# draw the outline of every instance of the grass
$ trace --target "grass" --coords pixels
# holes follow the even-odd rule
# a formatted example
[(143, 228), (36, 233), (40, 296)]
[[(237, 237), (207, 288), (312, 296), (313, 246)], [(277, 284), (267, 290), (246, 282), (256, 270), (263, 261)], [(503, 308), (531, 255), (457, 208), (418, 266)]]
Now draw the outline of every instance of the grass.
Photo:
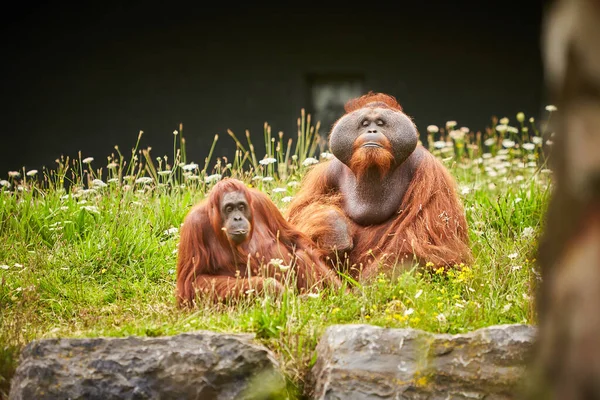
[(289, 292), (279, 301), (260, 296), (234, 305), (202, 305), (194, 311), (178, 310), (174, 301), (175, 271), (179, 226), (190, 207), (204, 197), (215, 181), (231, 175), (268, 193), (282, 211), (297, 189), (303, 175), (310, 165), (328, 158), (324, 137), (302, 109), (296, 140), (272, 133), (267, 123), (264, 128), (264, 158), (260, 160), (248, 132), (242, 141), (232, 131), (227, 132), (238, 148), (233, 159), (213, 158), (214, 139), (210, 154), (202, 165), (187, 161), (182, 126), (174, 132), (173, 155), (152, 158), (150, 148), (140, 149), (142, 131), (136, 145), (126, 157), (117, 147), (104, 163), (80, 155), (75, 161), (61, 156), (55, 168), (38, 171), (13, 171), (0, 185), (0, 397), (6, 396), (21, 348), (35, 338), (145, 335), (149, 336), (168, 335), (201, 329), (223, 332), (254, 332), (258, 339), (277, 354), (289, 382), (289, 398), (301, 397), (306, 372), (314, 360), (314, 347), (328, 324), (365, 323), (388, 327), (412, 327), (434, 332), (460, 333), (495, 324), (512, 323), (535, 323), (534, 290), (539, 277), (534, 255), (549, 194), (551, 173), (545, 167), (547, 150), (536, 122), (519, 113), (514, 121), (492, 119), (491, 127), (474, 132), (449, 120), (445, 127), (428, 126), (426, 145), (455, 175), (469, 224), (475, 262), (447, 273), (408, 271), (391, 280), (382, 276), (370, 285), (358, 286), (350, 293), (339, 291), (316, 297), (301, 297)]

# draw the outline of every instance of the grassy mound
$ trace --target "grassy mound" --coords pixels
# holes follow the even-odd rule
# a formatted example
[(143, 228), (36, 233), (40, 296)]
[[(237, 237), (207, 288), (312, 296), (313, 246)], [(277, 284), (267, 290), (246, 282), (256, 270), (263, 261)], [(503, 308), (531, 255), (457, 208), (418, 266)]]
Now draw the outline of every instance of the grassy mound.
[(247, 131), (243, 142), (231, 131), (227, 140), (235, 140), (238, 149), (231, 160), (221, 156), (212, 161), (213, 150), (202, 165), (187, 161), (182, 128), (174, 132), (173, 155), (153, 158), (149, 147), (140, 151), (141, 131), (132, 153), (126, 157), (118, 149), (103, 162), (80, 156), (74, 160), (61, 156), (55, 169), (10, 172), (7, 180), (0, 180), (0, 397), (6, 393), (21, 347), (34, 338), (145, 335), (167, 335), (200, 329), (227, 332), (252, 332), (278, 355), (290, 382), (291, 397), (301, 391), (306, 370), (314, 359), (313, 349), (323, 329), (333, 323), (368, 323), (388, 327), (413, 327), (435, 332), (459, 333), (499, 323), (536, 323), (533, 304), (535, 285), (539, 277), (533, 257), (551, 185), (551, 173), (545, 166), (550, 143), (544, 141), (535, 121), (519, 114), (514, 121), (493, 119), (491, 127), (477, 133), (450, 121), (444, 127), (428, 126), (424, 145), (444, 162), (457, 180), (467, 216), (475, 262), (444, 274), (442, 270), (423, 274), (410, 270), (391, 280), (381, 276), (373, 285), (358, 286), (352, 291), (300, 297), (290, 292), (279, 301), (260, 296), (232, 305), (202, 305), (194, 312), (176, 309), (174, 291), (179, 226), (190, 207), (205, 196), (215, 182), (230, 175), (266, 192), (282, 210), (294, 195), (307, 168), (332, 156), (326, 152), (325, 138), (302, 110), (295, 139), (273, 134), (266, 123), (264, 131), (264, 157), (260, 159)]

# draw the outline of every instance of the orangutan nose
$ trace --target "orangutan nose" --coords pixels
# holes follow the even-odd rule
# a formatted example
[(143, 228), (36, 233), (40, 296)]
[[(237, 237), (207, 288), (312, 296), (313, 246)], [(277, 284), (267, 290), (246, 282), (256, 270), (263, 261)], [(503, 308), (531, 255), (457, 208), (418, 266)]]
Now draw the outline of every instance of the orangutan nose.
[(361, 142), (364, 143), (372, 142), (376, 143), (383, 144), (385, 140), (385, 136), (381, 133), (376, 130), (378, 129), (369, 129), (367, 132), (363, 133), (360, 137)]

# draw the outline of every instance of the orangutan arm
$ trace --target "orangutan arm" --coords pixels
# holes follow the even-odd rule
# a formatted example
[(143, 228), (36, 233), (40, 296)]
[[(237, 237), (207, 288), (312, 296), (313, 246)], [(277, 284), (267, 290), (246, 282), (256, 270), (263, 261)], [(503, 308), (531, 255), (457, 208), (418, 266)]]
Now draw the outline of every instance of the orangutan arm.
[(337, 182), (342, 169), (342, 164), (337, 160), (315, 165), (306, 175), (300, 189), (290, 204), (286, 212), (287, 219), (299, 230), (306, 235), (321, 248), (337, 251), (348, 250), (353, 247), (352, 234), (352, 226), (341, 207), (342, 197), (337, 188)]
[(463, 208), (456, 190), (456, 182), (440, 161), (428, 152), (424, 151), (423, 156), (403, 199), (399, 214), (393, 222), (383, 227), (385, 231), (377, 233), (380, 239), (374, 248), (380, 249), (378, 259), (371, 263), (363, 262), (367, 267), (363, 270), (362, 278), (367, 279), (376, 275), (378, 271), (378, 267), (384, 263), (395, 263), (402, 269), (402, 265), (412, 266), (415, 258), (421, 266), (433, 264), (433, 268), (452, 267), (461, 263), (468, 263), (472, 261), (472, 254), (469, 245), (467, 223)]
[[(218, 301), (242, 297), (248, 293), (261, 293), (267, 287), (277, 293), (284, 289), (279, 283), (270, 278), (256, 277), (236, 277), (237, 265), (230, 256), (231, 249), (227, 247), (216, 238), (222, 233), (214, 230), (208, 217), (206, 204), (202, 204), (192, 210), (186, 217), (180, 232), (180, 240), (178, 249), (177, 272), (177, 302), (179, 306), (192, 306), (198, 295)], [(255, 292), (247, 292), (253, 288)]]
[(253, 294), (260, 294), (264, 292), (268, 292), (277, 295), (283, 292), (283, 286), (273, 278), (256, 277), (244, 278), (238, 278), (229, 276), (217, 275), (201, 275), (196, 278), (194, 286), (198, 297), (202, 298), (207, 297), (212, 301), (225, 301), (231, 299), (238, 299)]
[(286, 211), (286, 216), (288, 220), (295, 224), (306, 207), (316, 202), (328, 202), (328, 192), (330, 191), (333, 181), (332, 171), (335, 167), (332, 161), (317, 164), (310, 169), (305, 175), (299, 190), (298, 190)]

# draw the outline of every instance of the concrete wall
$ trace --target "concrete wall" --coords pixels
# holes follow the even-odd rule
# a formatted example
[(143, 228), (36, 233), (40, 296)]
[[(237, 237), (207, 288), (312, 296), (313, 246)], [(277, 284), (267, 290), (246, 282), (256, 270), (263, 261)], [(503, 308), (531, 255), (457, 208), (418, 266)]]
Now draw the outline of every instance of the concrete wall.
[(216, 133), (221, 136), (215, 155), (230, 155), (234, 144), (225, 133), (228, 128), (242, 136), (246, 128), (261, 141), (263, 122), (268, 121), (275, 132), (282, 131), (293, 138), (302, 106), (311, 111), (310, 76), (349, 74), (364, 76), (364, 90), (382, 91), (395, 95), (423, 132), (428, 124), (442, 124), (451, 118), (473, 129), (484, 129), (492, 115), (513, 117), (519, 110), (536, 116), (544, 108), (539, 47), (539, 23), (543, 6), (534, 0), (526, 6), (513, 2), (490, 1), (475, 8), (467, 3), (406, 5), (402, 8), (369, 3), (341, 11), (303, 3), (289, 9), (235, 8), (224, 3), (215, 10), (199, 3), (193, 7), (147, 2), (126, 6), (104, 3), (94, 6), (24, 8), (3, 26), (3, 44), (9, 56), (1, 68), (2, 96), (0, 128), (4, 143), (0, 165), (0, 179), (9, 169), (38, 168), (43, 164), (51, 166), (59, 154), (93, 156), (101, 165), (117, 143), (125, 153), (134, 145), (139, 130), (145, 130), (142, 147), (152, 146), (154, 156), (172, 153), (172, 131), (183, 121), (189, 158), (201, 163)]

